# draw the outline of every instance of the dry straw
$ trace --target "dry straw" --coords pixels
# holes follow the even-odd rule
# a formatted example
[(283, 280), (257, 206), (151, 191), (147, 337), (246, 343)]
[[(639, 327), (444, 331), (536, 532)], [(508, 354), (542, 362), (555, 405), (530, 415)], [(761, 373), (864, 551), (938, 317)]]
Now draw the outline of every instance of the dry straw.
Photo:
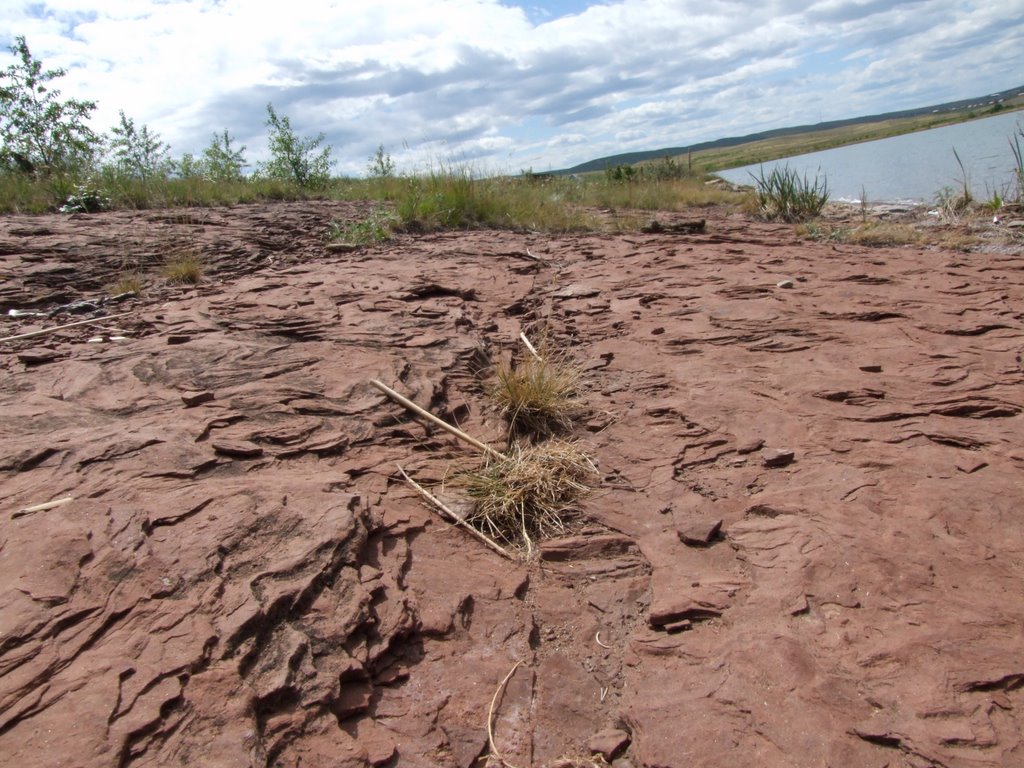
[[(456, 436), (482, 453), (485, 461), (480, 468), (457, 475), (457, 481), (473, 502), (473, 510), (464, 517), (456, 514), (399, 468), (407, 482), (440, 513), (452, 522), (467, 529), (490, 548), (507, 557), (513, 556), (506, 547), (523, 550), (527, 559), (533, 554), (534, 540), (564, 534), (569, 524), (579, 515), (579, 502), (598, 474), (595, 465), (575, 443), (555, 438), (532, 446), (526, 438), (511, 441), (507, 453), (501, 453), (437, 417), (374, 378), (370, 383), (384, 394), (418, 416)], [(523, 334), (521, 338), (529, 354), (522, 357), (516, 366), (500, 366), (490, 391), (508, 417), (513, 434), (547, 437), (567, 429), (582, 406), (577, 395), (581, 370), (565, 355), (553, 353), (545, 341), (535, 348)]]
[(495, 540), (526, 548), (527, 558), (533, 552), (533, 540), (563, 534), (567, 526), (578, 514), (580, 501), (598, 472), (593, 463), (577, 445), (566, 441), (556, 440), (533, 446), (524, 446), (514, 443), (502, 461), (489, 460), (481, 468), (463, 473), (457, 477), (457, 483), (463, 487), (474, 503), (473, 509), (466, 517), (466, 522)]

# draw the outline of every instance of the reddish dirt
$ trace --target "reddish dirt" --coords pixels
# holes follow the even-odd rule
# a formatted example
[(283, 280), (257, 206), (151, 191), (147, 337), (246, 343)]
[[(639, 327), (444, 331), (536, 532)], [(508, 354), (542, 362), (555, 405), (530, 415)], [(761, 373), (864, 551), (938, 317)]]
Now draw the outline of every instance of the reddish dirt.
[[(0, 219), (0, 331), (5, 337), (91, 315), (6, 316), (100, 297), (124, 270), (154, 270), (169, 253), (195, 251), (207, 264), (200, 286), (176, 289), (152, 280), (145, 295), (100, 308), (122, 317), (1, 345), (0, 751), (11, 766), (483, 766), (492, 696), (518, 661), (492, 712), (495, 745), (510, 766), (569, 765), (603, 749), (615, 766), (963, 767), (1024, 765), (1024, 259), (1019, 245), (966, 254), (927, 247), (873, 248), (798, 240), (793, 229), (711, 210), (705, 233), (555, 236), (488, 231), (405, 236), (381, 248), (345, 254), (324, 247), (328, 222), (360, 218), (366, 206), (314, 201), (200, 210)], [(519, 331), (540, 322), (585, 365), (588, 412), (577, 433), (602, 470), (578, 530), (522, 566), (504, 560), (427, 509), (397, 475), (396, 462), (426, 485), (476, 461), (470, 448), (417, 421), (366, 383), (374, 377), (500, 448), (506, 427), (484, 397), (475, 369), (487, 356), (515, 350)]]

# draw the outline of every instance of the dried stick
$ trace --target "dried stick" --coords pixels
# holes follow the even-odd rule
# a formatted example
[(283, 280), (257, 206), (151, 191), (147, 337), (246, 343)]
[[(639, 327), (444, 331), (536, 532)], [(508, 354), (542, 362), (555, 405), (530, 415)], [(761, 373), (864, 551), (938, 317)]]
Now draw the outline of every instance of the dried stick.
[(514, 768), (516, 767), (506, 761), (497, 748), (494, 740), (493, 725), (494, 710), (498, 699), (510, 679), (522, 662), (518, 660), (516, 663), (501, 682), (493, 695), (488, 712), (487, 729), (490, 757), (496, 758), (501, 764), (507, 768)]
[(526, 336), (522, 331), (519, 336), (521, 340), (532, 355), (538, 362), (543, 362), (541, 357), (535, 348)]
[(506, 462), (507, 457), (455, 427), (445, 422), (388, 387), (376, 379), (371, 379), (370, 383), (379, 390), (409, 410), (424, 418), (478, 449), (489, 456)]
[(40, 511), (44, 511), (62, 506), (70, 503), (74, 501), (75, 497), (71, 496), (67, 496), (50, 501), (23, 508), (12, 514), (12, 519), (14, 519)]
[(45, 329), (33, 331), (11, 336), (0, 338), (0, 342), (5, 342), (28, 338), (47, 334), (65, 329), (93, 323), (103, 322), (127, 316), (128, 313), (122, 313), (98, 318), (87, 319)]
[(516, 558), (494, 541), (468, 524), (464, 519), (448, 507), (435, 496), (411, 478), (400, 465), (396, 465), (399, 471), (412, 488), (427, 501), (432, 504), (450, 520), (467, 531), (490, 548), (509, 560), (516, 561)]

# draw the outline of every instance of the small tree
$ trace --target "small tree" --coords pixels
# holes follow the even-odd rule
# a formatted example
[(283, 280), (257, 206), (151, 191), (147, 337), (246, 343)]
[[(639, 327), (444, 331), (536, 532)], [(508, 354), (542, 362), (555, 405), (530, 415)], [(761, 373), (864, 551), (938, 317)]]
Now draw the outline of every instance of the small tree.
[(186, 179), (203, 177), (205, 172), (205, 164), (201, 159), (197, 159), (192, 153), (185, 153), (179, 160), (173, 163), (175, 173), (179, 178)]
[(226, 128), (222, 133), (214, 134), (210, 145), (204, 150), (202, 160), (204, 175), (215, 181), (235, 181), (242, 178), (242, 170), (249, 165), (244, 159), (245, 145), (236, 150), (232, 145), (233, 140)]
[(267, 103), (268, 118), (265, 125), (270, 129), (269, 142), (271, 161), (260, 165), (259, 173), (267, 177), (287, 180), (304, 187), (324, 187), (330, 179), (330, 170), (334, 163), (330, 158), (331, 149), (329, 145), (317, 151), (326, 136), (322, 132), (315, 138), (299, 138), (293, 131), (288, 117), (276, 113), (272, 105)]
[(147, 125), (136, 128), (134, 121), (121, 110), (119, 124), (111, 129), (112, 137), (109, 144), (110, 151), (113, 157), (115, 169), (118, 173), (144, 181), (155, 176), (166, 176), (172, 167), (168, 157), (169, 145), (165, 144), (156, 133), (150, 132)]
[(43, 71), (41, 62), (33, 58), (24, 36), (18, 36), (9, 50), (19, 59), (0, 74), (0, 164), (10, 170), (48, 175), (77, 170), (90, 163), (99, 144), (99, 138), (85, 123), (96, 107), (96, 102), (72, 99), (60, 100), (60, 90), (53, 89), (47, 84), (67, 74), (63, 68)]
[(380, 144), (374, 154), (369, 157), (367, 168), (368, 174), (373, 178), (384, 179), (393, 177), (395, 173), (395, 165), (389, 153), (386, 152), (383, 144)]

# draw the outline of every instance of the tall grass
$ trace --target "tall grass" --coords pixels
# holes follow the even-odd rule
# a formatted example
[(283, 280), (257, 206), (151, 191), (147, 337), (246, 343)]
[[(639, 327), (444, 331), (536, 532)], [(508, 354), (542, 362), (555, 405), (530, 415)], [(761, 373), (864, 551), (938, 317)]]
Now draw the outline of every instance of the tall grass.
[(819, 216), (829, 198), (827, 178), (819, 180), (817, 175), (812, 182), (787, 165), (781, 167), (777, 166), (766, 176), (762, 168), (757, 176), (750, 174), (756, 186), (755, 195), (758, 214), (770, 220), (780, 220), (793, 223), (807, 221)]
[(418, 175), (373, 177), (365, 179), (334, 179), (324, 187), (313, 190), (283, 180), (257, 177), (213, 180), (199, 176), (135, 178), (107, 170), (56, 179), (39, 178), (13, 173), (0, 173), (0, 213), (38, 213), (58, 211), (71, 198), (102, 201), (102, 205), (81, 207), (77, 210), (203, 207), (271, 200), (336, 199), (384, 201), (395, 213), (394, 229), (410, 231), (486, 228), (549, 232), (596, 231), (609, 226), (595, 209), (673, 211), (695, 206), (739, 203), (741, 196), (725, 188), (688, 175), (678, 178), (662, 178), (653, 172), (638, 174), (631, 182), (614, 181), (602, 176), (583, 178), (527, 174), (520, 176), (484, 176), (467, 165), (439, 165)]
[(449, 166), (431, 170), (423, 175), (403, 178), (388, 186), (402, 227), (413, 230), (460, 229), (484, 227), (554, 232), (583, 231), (595, 229), (598, 224), (594, 216), (562, 194), (561, 184), (540, 185), (525, 179), (503, 177), (477, 178), (467, 166)]
[(1024, 202), (1024, 149), (1022, 149), (1021, 140), (1024, 139), (1024, 125), (1018, 124), (1017, 133), (1013, 135), (1009, 141), (1014, 160), (1014, 173), (1016, 185), (1016, 199), (1018, 203)]
[(584, 185), (578, 190), (577, 199), (581, 204), (605, 208), (642, 210), (647, 211), (676, 211), (688, 208), (738, 203), (742, 197), (721, 184), (709, 184), (702, 178), (684, 178), (680, 179), (647, 181), (636, 183), (606, 183), (592, 182)]

